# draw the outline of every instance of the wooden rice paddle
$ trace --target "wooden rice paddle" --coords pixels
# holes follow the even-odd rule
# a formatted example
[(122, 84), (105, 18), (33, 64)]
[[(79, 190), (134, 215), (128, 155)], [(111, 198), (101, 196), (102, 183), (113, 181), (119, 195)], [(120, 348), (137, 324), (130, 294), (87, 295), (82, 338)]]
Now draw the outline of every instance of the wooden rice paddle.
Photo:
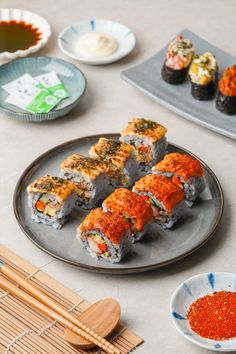
[[(66, 333), (66, 338), (71, 339), (72, 343), (76, 345), (76, 337), (78, 337), (77, 343), (85, 348), (97, 345), (105, 351), (110, 354), (121, 354), (120, 350), (110, 343), (104, 338), (85, 324), (77, 317), (68, 312), (59, 304), (48, 296), (43, 292), (17, 273), (10, 267), (0, 260), (0, 271), (6, 276), (18, 284), (23, 288), (28, 291), (31, 295), (28, 294), (4, 278), (0, 276), (0, 286), (4, 289), (28, 304), (35, 308), (40, 312), (52, 318), (60, 323), (70, 331)], [(112, 312), (115, 308), (115, 320), (113, 323), (114, 326), (111, 330), (111, 321), (109, 321), (108, 331), (104, 329), (100, 333), (108, 332), (106, 335), (110, 334), (117, 324), (120, 317), (120, 308), (118, 303), (112, 299), (105, 299), (104, 312), (108, 304), (111, 300), (112, 306), (111, 303), (109, 307)], [(101, 300), (98, 304), (99, 310), (96, 311), (102, 316), (102, 311)], [(97, 329), (98, 325), (99, 321), (94, 324)], [(111, 318), (114, 313), (109, 312)], [(85, 312), (84, 318), (87, 317)], [(96, 304), (92, 305), (95, 307)], [(73, 332), (73, 337), (71, 332)]]

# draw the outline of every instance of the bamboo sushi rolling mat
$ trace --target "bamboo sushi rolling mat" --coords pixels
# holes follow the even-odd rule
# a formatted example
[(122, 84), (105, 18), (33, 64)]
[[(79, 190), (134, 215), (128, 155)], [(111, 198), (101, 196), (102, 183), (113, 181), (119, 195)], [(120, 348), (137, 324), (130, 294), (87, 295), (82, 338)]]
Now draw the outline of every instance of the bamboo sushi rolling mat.
[[(65, 328), (58, 323), (43, 315), (24, 303), (0, 288), (0, 354), (80, 354), (93, 353), (106, 354), (103, 350), (96, 348), (85, 351), (74, 347), (64, 340), (64, 332)], [(30, 264), (0, 244), (0, 258), (51, 297), (57, 301), (68, 311), (78, 315), (89, 307), (89, 303), (77, 294), (66, 288), (48, 275)], [(108, 339), (111, 342), (124, 353), (128, 353), (132, 351), (143, 342), (142, 338), (138, 336), (127, 328), (119, 324), (113, 333)]]

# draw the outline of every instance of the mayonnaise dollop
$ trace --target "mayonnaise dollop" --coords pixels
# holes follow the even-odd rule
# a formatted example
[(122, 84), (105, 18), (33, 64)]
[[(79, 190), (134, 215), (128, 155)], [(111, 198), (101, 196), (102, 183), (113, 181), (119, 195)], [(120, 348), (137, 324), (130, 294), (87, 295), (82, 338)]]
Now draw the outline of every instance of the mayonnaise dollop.
[(77, 49), (78, 53), (84, 57), (90, 58), (90, 59), (103, 57), (108, 56), (115, 52), (117, 50), (118, 46), (116, 39), (109, 35), (101, 33), (95, 32), (90, 32), (86, 34), (82, 36), (81, 36), (77, 44)]

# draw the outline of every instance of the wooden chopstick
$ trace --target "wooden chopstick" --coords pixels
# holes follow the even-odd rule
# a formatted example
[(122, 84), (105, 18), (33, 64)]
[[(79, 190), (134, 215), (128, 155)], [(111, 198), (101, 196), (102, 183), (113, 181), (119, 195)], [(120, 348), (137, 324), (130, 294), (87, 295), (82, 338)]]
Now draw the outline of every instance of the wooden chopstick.
[(29, 295), (2, 277), (0, 277), (0, 286), (25, 302), (36, 308), (47, 316), (51, 317), (59, 322), (67, 328), (71, 330), (75, 333), (86, 339), (92, 343), (98, 346), (110, 354), (121, 354), (120, 350), (107, 341), (107, 340), (96, 333), (71, 314), (66, 311), (66, 310), (40, 290), (18, 274), (8, 266), (4, 262), (0, 261), (0, 271), (5, 275), (21, 286), (26, 290), (30, 292), (34, 297)]

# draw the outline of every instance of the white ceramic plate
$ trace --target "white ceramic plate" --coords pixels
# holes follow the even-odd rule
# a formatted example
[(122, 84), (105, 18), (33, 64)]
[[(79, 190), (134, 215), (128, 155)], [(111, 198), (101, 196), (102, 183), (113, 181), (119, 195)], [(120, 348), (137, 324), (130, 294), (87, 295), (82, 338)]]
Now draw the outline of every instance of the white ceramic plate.
[(18, 21), (23, 21), (27, 23), (31, 24), (35, 27), (38, 28), (41, 34), (41, 39), (34, 45), (24, 50), (18, 50), (14, 52), (9, 52), (5, 51), (0, 53), (0, 59), (15, 59), (19, 57), (24, 57), (28, 55), (37, 51), (47, 44), (48, 40), (51, 35), (51, 31), (50, 26), (46, 20), (37, 14), (31, 12), (18, 9), (0, 9), (0, 21), (9, 21), (13, 20)]
[[(63, 53), (67, 55), (72, 58), (88, 64), (97, 65), (108, 64), (119, 60), (130, 53), (134, 48), (136, 43), (136, 39), (134, 33), (127, 27), (117, 22), (107, 20), (98, 19), (94, 20), (85, 21), (73, 24), (64, 29), (59, 35), (58, 40), (58, 44)], [(81, 56), (78, 52), (77, 47), (78, 39), (82, 36), (93, 31), (103, 33), (111, 36), (116, 39), (118, 43), (118, 47), (116, 51), (110, 55), (105, 57), (93, 59), (88, 58)]]
[(236, 274), (220, 272), (214, 273), (206, 273), (197, 275), (180, 284), (172, 296), (170, 308), (172, 319), (178, 331), (186, 338), (193, 343), (203, 348), (214, 351), (225, 352), (232, 352), (236, 351), (236, 338), (230, 340), (220, 341), (216, 341), (202, 337), (193, 332), (190, 327), (186, 318), (186, 313), (189, 307), (195, 300), (208, 294), (212, 294), (213, 292), (222, 290), (229, 291), (236, 291)]

